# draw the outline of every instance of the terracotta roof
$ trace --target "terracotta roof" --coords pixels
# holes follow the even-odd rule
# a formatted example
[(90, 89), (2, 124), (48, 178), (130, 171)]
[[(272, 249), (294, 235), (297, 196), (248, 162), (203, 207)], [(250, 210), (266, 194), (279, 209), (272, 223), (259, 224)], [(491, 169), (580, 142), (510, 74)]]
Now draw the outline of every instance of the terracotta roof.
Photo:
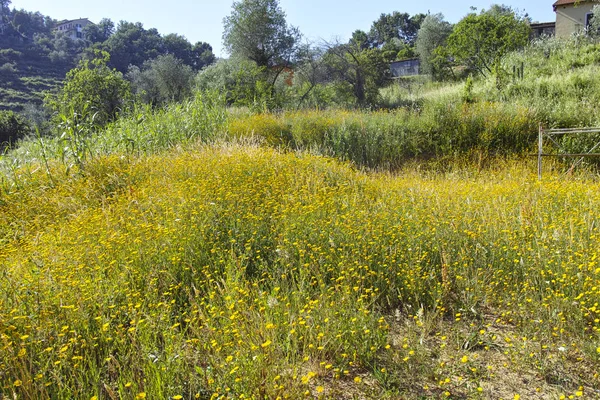
[(583, 0), (557, 0), (553, 5), (554, 9), (557, 10), (555, 9), (559, 6), (576, 4), (577, 3), (585, 3), (589, 1)]

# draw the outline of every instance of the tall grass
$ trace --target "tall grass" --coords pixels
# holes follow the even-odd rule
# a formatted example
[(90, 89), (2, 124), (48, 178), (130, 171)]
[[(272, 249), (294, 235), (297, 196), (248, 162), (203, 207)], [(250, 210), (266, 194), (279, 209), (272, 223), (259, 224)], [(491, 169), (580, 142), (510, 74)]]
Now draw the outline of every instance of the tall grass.
[(277, 114), (261, 114), (230, 119), (227, 132), (234, 137), (256, 136), (264, 138), (266, 143), (285, 146), (295, 149), (307, 149), (342, 159), (351, 161), (360, 166), (379, 169), (397, 169), (411, 160), (456, 159), (475, 152), (489, 157), (494, 155), (519, 154), (532, 147), (537, 130), (535, 119), (527, 108), (497, 103), (484, 102), (473, 105), (439, 103), (421, 110), (399, 110), (388, 112), (307, 111)]
[[(529, 171), (512, 178), (503, 173), (474, 180), (440, 177), (366, 175), (328, 158), (280, 153), (272, 150), (228, 145), (203, 147), (138, 157), (102, 156), (87, 165), (86, 174), (65, 175), (55, 170), (53, 184), (43, 171), (31, 172), (27, 187), (2, 194), (0, 209), (0, 395), (27, 399), (118, 398), (187, 399), (191, 398), (408, 397), (493, 397), (502, 387), (496, 375), (534, 369), (541, 377), (540, 394), (573, 393), (597, 386), (600, 285), (598, 269), (600, 187), (596, 183), (553, 180), (541, 185)], [(536, 388), (521, 385), (512, 394), (525, 395)]]

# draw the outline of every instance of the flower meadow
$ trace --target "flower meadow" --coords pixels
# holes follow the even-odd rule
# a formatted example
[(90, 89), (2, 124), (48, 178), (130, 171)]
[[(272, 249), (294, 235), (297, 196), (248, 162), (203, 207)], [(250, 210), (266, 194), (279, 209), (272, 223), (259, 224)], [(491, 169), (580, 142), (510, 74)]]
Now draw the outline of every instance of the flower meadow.
[(442, 174), (432, 176), (405, 169), (395, 174), (357, 171), (351, 165), (325, 157), (238, 144), (198, 144), (155, 154), (98, 156), (80, 173), (64, 173), (64, 165), (50, 162), (48, 168), (23, 172), (17, 186), (4, 186), (0, 196), (0, 398), (32, 399), (403, 398), (598, 398), (600, 385), (600, 184), (590, 178), (551, 177), (539, 184), (531, 170), (517, 166), (473, 176)]

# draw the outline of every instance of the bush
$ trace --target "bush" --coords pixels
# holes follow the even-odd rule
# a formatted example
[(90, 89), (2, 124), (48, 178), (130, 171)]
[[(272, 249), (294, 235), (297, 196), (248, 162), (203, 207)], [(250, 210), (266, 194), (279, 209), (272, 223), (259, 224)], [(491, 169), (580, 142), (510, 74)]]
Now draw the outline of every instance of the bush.
[(104, 126), (115, 119), (118, 113), (124, 109), (131, 96), (129, 84), (118, 71), (110, 69), (107, 65), (110, 56), (105, 52), (98, 52), (96, 60), (82, 60), (77, 68), (70, 71), (67, 75), (64, 85), (57, 94), (47, 96), (45, 100), (46, 106), (55, 113), (55, 122), (60, 123), (65, 118), (71, 119), (98, 127)]
[(11, 111), (0, 111), (0, 149), (5, 145), (23, 137), (29, 133), (30, 128), (26, 120), (21, 116)]
[(199, 73), (196, 80), (197, 88), (202, 91), (216, 91), (224, 94), (228, 105), (232, 105), (249, 107), (257, 111), (261, 111), (271, 108), (272, 94), (271, 89), (265, 80), (267, 75), (265, 69), (257, 66), (254, 62), (232, 58), (227, 60), (222, 60), (208, 67)]

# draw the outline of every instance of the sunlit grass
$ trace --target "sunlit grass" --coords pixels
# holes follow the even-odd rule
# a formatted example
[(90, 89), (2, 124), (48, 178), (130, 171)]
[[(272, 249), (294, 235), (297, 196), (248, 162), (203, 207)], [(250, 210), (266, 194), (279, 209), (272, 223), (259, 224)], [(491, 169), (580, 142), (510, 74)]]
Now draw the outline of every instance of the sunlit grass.
[[(359, 173), (339, 162), (317, 156), (286, 154), (251, 146), (219, 145), (140, 157), (104, 156), (87, 165), (86, 175), (61, 173), (62, 163), (51, 163), (53, 183), (43, 169), (30, 173), (20, 188), (11, 188), (0, 196), (0, 264), (0, 393), (13, 398), (134, 398), (143, 393), (149, 398), (230, 398), (371, 397), (465, 396), (486, 398), (503, 389), (509, 396), (591, 394), (598, 385), (600, 269), (598, 263), (600, 186), (592, 180), (567, 181), (554, 176), (540, 185), (529, 168), (516, 172), (490, 171), (475, 179), (442, 174), (432, 178), (408, 171), (398, 176)], [(506, 378), (535, 372), (528, 385)]]

